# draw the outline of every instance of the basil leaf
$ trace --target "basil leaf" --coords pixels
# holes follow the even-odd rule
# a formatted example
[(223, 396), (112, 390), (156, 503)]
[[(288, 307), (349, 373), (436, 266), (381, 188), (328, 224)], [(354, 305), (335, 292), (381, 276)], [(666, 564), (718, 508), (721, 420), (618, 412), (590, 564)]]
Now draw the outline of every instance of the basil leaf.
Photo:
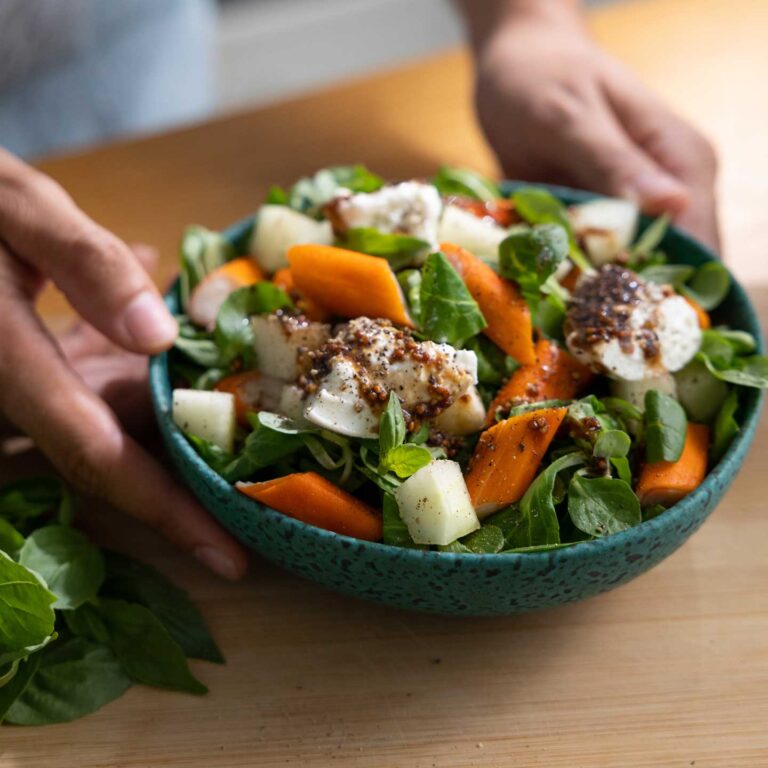
[(715, 337), (731, 346), (735, 355), (739, 356), (748, 355), (756, 351), (757, 345), (755, 338), (749, 333), (745, 331), (731, 329), (723, 327), (718, 327), (713, 329), (708, 329), (702, 332), (704, 339), (710, 339)]
[(431, 462), (433, 457), (429, 449), (421, 445), (410, 443), (391, 448), (384, 456), (380, 466), (386, 472), (390, 471), (395, 473), (398, 477), (403, 479), (409, 477), (417, 471)]
[(348, 249), (384, 258), (388, 261), (392, 269), (396, 271), (410, 265), (428, 250), (430, 246), (428, 242), (404, 234), (382, 232), (374, 228), (352, 228), (346, 231), (342, 240), (339, 241), (339, 245)]
[(383, 493), (383, 499), (382, 512), (383, 542), (389, 545), (408, 548), (421, 549), (428, 549), (426, 545), (417, 544), (413, 541), (406, 525), (401, 518), (396, 500), (390, 493)]
[(673, 462), (679, 459), (685, 443), (688, 421), (684, 410), (677, 400), (656, 390), (650, 390), (645, 394), (644, 432), (646, 443), (646, 460), (650, 463), (664, 461)]
[(24, 692), (37, 671), (41, 662), (42, 654), (36, 653), (25, 660), (19, 661), (14, 675), (12, 679), (0, 688), (0, 725), (4, 721), (9, 710), (14, 703)]
[(428, 257), (422, 271), (422, 279), (420, 291), (421, 308), (420, 317), (420, 329), (427, 338), (457, 346), (483, 329), (487, 324), (477, 304), (461, 278), (445, 256), (437, 251)]
[(77, 530), (59, 525), (53, 525), (36, 530), (26, 540), (20, 552), (20, 564), (40, 574), (45, 580), (50, 590), (57, 598), (55, 608), (63, 610), (76, 608), (83, 603), (95, 598), (104, 578), (104, 563), (100, 551), (82, 534)]
[(66, 489), (60, 479), (53, 477), (35, 477), (28, 478), (4, 485), (0, 490), (0, 517), (6, 520), (21, 532), (27, 531), (31, 525), (38, 522), (41, 517), (52, 516), (61, 506)]
[(15, 562), (0, 550), (0, 666), (20, 657), (14, 653), (43, 643), (54, 631), (54, 612), (52, 605), (56, 598), (46, 587), (39, 577), (22, 565)]
[(214, 341), (225, 362), (232, 363), (235, 359), (240, 360), (246, 369), (255, 366), (254, 336), (250, 319), (251, 315), (272, 313), (278, 310), (293, 308), (293, 303), (285, 292), (274, 284), (265, 281), (238, 289), (229, 295), (222, 305), (217, 315)]
[(519, 521), (514, 534), (508, 537), (505, 548), (512, 548), (556, 544), (560, 542), (558, 518), (553, 499), (555, 480), (559, 472), (577, 466), (583, 465), (585, 460), (581, 452), (572, 452), (555, 460), (535, 478), (520, 501), (518, 507)]
[(512, 196), (516, 211), (529, 223), (535, 225), (547, 224), (561, 226), (565, 232), (568, 244), (568, 254), (573, 262), (585, 273), (593, 272), (593, 267), (577, 243), (571, 224), (566, 207), (546, 189), (535, 187), (521, 187), (514, 192)]
[(0, 517), (0, 549), (12, 556), (16, 556), (24, 543), (24, 538), (22, 534), (4, 518)]
[(499, 244), (499, 257), (500, 271), (503, 276), (516, 282), (527, 300), (534, 310), (540, 301), (542, 287), (554, 272), (568, 253), (567, 234), (561, 226), (554, 224), (539, 224), (530, 229), (514, 231)]
[(130, 687), (131, 682), (115, 656), (109, 648), (81, 638), (73, 638), (47, 647), (41, 654), (39, 667), (17, 699), (7, 711), (6, 721), (18, 725), (41, 725), (71, 721), (91, 713), (118, 698)]
[(288, 194), (285, 189), (277, 185), (273, 185), (269, 187), (264, 203), (266, 205), (288, 205)]
[(475, 172), (465, 168), (442, 166), (432, 181), (433, 184), (443, 196), (462, 196), (481, 200), (485, 202), (491, 202), (501, 197), (501, 191), (495, 183)]
[(235, 256), (234, 248), (220, 233), (214, 232), (200, 226), (190, 226), (185, 230), (180, 246), (180, 291), (181, 305), (185, 310), (191, 294), (195, 287), (209, 274)]
[(500, 528), (492, 524), (484, 524), (481, 528), (463, 537), (460, 541), (470, 552), (478, 554), (494, 554), (499, 552), (504, 548), (505, 538), (503, 533)]
[(202, 615), (185, 591), (176, 586), (156, 569), (123, 554), (105, 551), (106, 576), (101, 595), (140, 604), (146, 607), (158, 618), (169, 634), (179, 645), (187, 657), (200, 659), (215, 663), (223, 663), (224, 659)]
[(197, 339), (190, 339), (178, 337), (174, 343), (174, 348), (198, 365), (207, 368), (217, 368), (226, 364), (226, 363), (219, 348), (211, 338)]
[(206, 464), (216, 472), (220, 474), (234, 461), (234, 455), (226, 451), (219, 446), (195, 435), (185, 433), (185, 437), (189, 441)]
[(568, 490), (568, 513), (576, 528), (594, 537), (600, 537), (622, 531), (639, 524), (642, 520), (639, 500), (628, 483), (620, 479), (604, 478), (588, 478), (576, 473), (571, 479)]
[(399, 397), (393, 391), (389, 393), (387, 405), (380, 417), (379, 430), (379, 448), (380, 454), (383, 458), (393, 449), (404, 442), (406, 435), (406, 426)]
[(735, 416), (739, 403), (737, 390), (732, 390), (723, 403), (714, 421), (713, 438), (710, 454), (713, 462), (719, 461), (722, 457), (740, 428)]
[(192, 675), (182, 649), (172, 638), (158, 618), (145, 606), (116, 599), (99, 599), (98, 610), (109, 635), (110, 645), (129, 677), (138, 682), (157, 687), (183, 691), (194, 694), (204, 694), (208, 690)]
[(625, 457), (612, 457), (610, 460), (611, 465), (615, 468), (619, 478), (632, 487), (632, 475), (630, 465), (628, 459)]
[(639, 274), (644, 280), (658, 284), (667, 284), (671, 285), (677, 289), (681, 289), (688, 280), (695, 272), (695, 268), (687, 265), (673, 264), (663, 264), (661, 265), (651, 265), (641, 270)]
[(727, 269), (719, 262), (707, 262), (699, 267), (683, 290), (685, 294), (696, 301), (704, 310), (709, 311), (713, 310), (720, 305), (730, 291), (731, 277)]
[(463, 348), (473, 351), (477, 357), (478, 379), (480, 383), (496, 385), (500, 385), (519, 367), (519, 363), (513, 358), (507, 355), (494, 343), (484, 335), (478, 335), (469, 339)]
[(593, 456), (611, 459), (612, 458), (622, 458), (627, 456), (631, 447), (631, 440), (628, 434), (622, 430), (612, 429), (604, 429), (599, 431), (595, 440), (593, 451)]

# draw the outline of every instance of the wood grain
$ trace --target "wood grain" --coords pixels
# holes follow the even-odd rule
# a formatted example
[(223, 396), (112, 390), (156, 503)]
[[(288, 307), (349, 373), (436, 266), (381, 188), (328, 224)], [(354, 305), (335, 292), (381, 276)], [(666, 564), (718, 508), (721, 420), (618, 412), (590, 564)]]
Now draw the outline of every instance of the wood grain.
[[(201, 605), (228, 659), (227, 666), (194, 665), (212, 692), (202, 699), (139, 688), (85, 721), (40, 730), (0, 729), (0, 767), (68, 768), (169, 766), (177, 768), (303, 765), (400, 766), (698, 767), (768, 766), (768, 529), (764, 479), (768, 432), (764, 421), (743, 471), (717, 512), (680, 552), (632, 584), (586, 603), (523, 617), (476, 620), (437, 618), (379, 608), (333, 594), (258, 560), (242, 585), (223, 584), (117, 513), (92, 507), (87, 522), (100, 539), (143, 555), (187, 587)], [(49, 162), (44, 165), (98, 219), (128, 239), (153, 242), (162, 248), (162, 280), (172, 272), (179, 230), (194, 220), (217, 228), (253, 210), (270, 182), (286, 182), (316, 166), (360, 160), (395, 178), (429, 172), (442, 162), (464, 163), (493, 171), (493, 162), (476, 129), (470, 107), (471, 76), (465, 55), (453, 53), (392, 73), (281, 105), (171, 134)], [(714, 138), (723, 156), (721, 198), (729, 259), (751, 290), (762, 317), (768, 316), (766, 201), (768, 102), (764, 97), (766, 8), (765, 0), (655, 0), (602, 9), (593, 19), (597, 36)], [(3, 477), (32, 472), (39, 461), (25, 456), (0, 462)], [(56, 296), (47, 295), (42, 306), (54, 320), (67, 312)]]

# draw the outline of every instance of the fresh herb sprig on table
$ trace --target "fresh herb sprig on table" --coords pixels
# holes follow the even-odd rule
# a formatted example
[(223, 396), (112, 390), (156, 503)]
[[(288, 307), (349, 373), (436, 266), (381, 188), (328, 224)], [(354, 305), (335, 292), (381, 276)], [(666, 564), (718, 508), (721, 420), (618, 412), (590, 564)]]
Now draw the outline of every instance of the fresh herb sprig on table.
[(70, 721), (91, 713), (117, 698), (136, 683), (201, 695), (208, 690), (191, 672), (187, 660), (193, 658), (222, 664), (224, 660), (200, 613), (188, 596), (153, 568), (127, 556), (100, 549), (71, 525), (74, 497), (57, 478), (35, 478), (16, 482), (0, 488), (0, 722), (18, 725), (41, 725)]

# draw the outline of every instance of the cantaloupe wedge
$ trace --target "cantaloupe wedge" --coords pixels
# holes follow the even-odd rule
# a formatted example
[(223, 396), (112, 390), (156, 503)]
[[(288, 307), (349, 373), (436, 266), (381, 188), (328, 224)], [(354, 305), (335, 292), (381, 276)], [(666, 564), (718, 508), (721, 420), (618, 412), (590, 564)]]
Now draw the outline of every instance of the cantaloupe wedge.
[(291, 247), (288, 252), (288, 260), (295, 285), (301, 293), (335, 315), (348, 318), (363, 316), (386, 318), (397, 324), (412, 327), (413, 322), (409, 315), (401, 289), (394, 273), (385, 259), (332, 246), (306, 244)]
[(249, 258), (237, 258), (222, 265), (206, 276), (193, 290), (189, 300), (187, 311), (190, 318), (195, 324), (211, 329), (215, 323), (219, 309), (229, 295), (239, 288), (257, 283), (266, 279), (260, 268)]
[(535, 362), (531, 315), (528, 305), (515, 285), (501, 276), (485, 263), (468, 251), (454, 244), (442, 243), (439, 247), (464, 281), (470, 293), (477, 303), (487, 323), (483, 332), (506, 353), (522, 364), (531, 364)]
[(520, 499), (524, 494), (533, 480), (543, 458), (567, 411), (565, 407), (535, 410), (504, 420), (482, 433), (476, 447), (465, 479), (472, 503), (480, 519)]

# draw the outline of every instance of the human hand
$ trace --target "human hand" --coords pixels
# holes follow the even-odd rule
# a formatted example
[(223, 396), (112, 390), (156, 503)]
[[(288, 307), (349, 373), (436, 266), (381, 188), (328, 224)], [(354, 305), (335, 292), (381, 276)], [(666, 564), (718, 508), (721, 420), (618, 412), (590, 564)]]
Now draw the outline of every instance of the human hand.
[[(0, 413), (31, 437), (68, 481), (84, 492), (99, 496), (152, 527), (221, 576), (235, 580), (244, 574), (248, 560), (242, 547), (210, 518), (188, 491), (126, 432), (115, 413), (130, 421), (146, 404), (146, 355), (162, 351), (172, 344), (178, 330), (137, 254), (110, 233), (90, 220), (55, 182), (0, 149), (0, 308), (4, 337), (0, 345)], [(84, 321), (58, 345), (47, 332), (35, 312), (35, 300), (48, 278), (64, 293)], [(102, 396), (114, 403), (114, 411)]]
[[(677, 116), (618, 62), (597, 47), (589, 36), (572, 2), (507, 2), (506, 10), (472, 29), (477, 61), (476, 101), (479, 120), (506, 173), (511, 178), (566, 184), (636, 200), (647, 214), (656, 215), (667, 210), (681, 226), (717, 250), (719, 244), (715, 197), (716, 157), (712, 146), (695, 128)], [(482, 3), (463, 2), (468, 16), (478, 12)]]

